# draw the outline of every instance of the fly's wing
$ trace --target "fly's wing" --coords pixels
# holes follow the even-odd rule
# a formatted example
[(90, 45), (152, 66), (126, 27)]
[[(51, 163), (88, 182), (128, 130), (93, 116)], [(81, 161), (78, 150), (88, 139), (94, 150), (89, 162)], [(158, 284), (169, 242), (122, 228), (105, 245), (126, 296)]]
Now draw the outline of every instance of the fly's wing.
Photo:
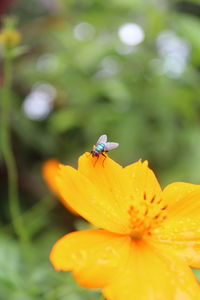
[(112, 142), (108, 142), (105, 144), (104, 151), (109, 151), (118, 147), (119, 145), (119, 143)]
[(103, 135), (101, 135), (97, 141), (96, 144), (96, 146), (102, 143), (106, 143), (107, 141), (107, 135), (105, 134)]

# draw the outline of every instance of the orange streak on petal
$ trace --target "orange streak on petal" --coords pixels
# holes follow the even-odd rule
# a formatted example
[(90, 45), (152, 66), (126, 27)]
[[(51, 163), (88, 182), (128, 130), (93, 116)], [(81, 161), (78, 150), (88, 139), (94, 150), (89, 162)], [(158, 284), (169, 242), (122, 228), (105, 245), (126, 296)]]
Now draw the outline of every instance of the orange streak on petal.
[(68, 234), (56, 242), (51, 252), (50, 259), (56, 270), (71, 271), (76, 279), (82, 286), (92, 288), (101, 288), (110, 283), (113, 279), (124, 260), (126, 260), (129, 252), (130, 244), (130, 238), (118, 235), (102, 230), (86, 230), (84, 231), (79, 231)]

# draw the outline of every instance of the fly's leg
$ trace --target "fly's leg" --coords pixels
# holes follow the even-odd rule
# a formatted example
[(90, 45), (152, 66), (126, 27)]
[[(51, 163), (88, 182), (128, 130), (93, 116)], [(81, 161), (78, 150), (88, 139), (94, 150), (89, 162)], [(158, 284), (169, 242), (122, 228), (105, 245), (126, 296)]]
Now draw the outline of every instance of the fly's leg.
[(102, 164), (104, 168), (104, 162), (106, 158), (106, 156), (103, 152), (101, 153), (104, 157)]
[(95, 161), (93, 165), (94, 168), (96, 164), (99, 157), (99, 155), (97, 155), (97, 159)]

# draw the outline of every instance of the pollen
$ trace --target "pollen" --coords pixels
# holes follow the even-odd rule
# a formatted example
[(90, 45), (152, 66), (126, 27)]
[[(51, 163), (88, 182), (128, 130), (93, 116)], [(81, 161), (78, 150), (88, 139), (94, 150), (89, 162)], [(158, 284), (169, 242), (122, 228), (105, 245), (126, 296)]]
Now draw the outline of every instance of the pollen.
[(163, 202), (162, 198), (158, 198), (157, 195), (155, 195), (148, 197), (148, 196), (147, 192), (144, 192), (141, 202), (139, 206), (135, 205), (130, 205), (129, 210), (128, 208), (129, 222), (130, 234), (131, 238), (137, 240), (142, 238), (147, 235), (151, 235), (151, 231), (160, 225), (167, 217), (167, 208), (168, 206), (163, 204)]

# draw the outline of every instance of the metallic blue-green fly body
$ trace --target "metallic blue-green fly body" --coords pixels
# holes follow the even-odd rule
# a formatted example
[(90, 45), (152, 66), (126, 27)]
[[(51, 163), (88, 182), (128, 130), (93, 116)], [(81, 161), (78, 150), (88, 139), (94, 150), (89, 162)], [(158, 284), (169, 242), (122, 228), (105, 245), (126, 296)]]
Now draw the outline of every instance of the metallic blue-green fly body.
[(96, 144), (95, 146), (94, 144), (92, 151), (91, 149), (91, 153), (93, 157), (98, 157), (101, 153), (104, 157), (105, 156), (104, 153), (109, 151), (118, 147), (120, 145), (117, 143), (111, 142), (107, 142), (107, 135), (105, 134), (103, 135), (101, 135), (98, 140)]
[(102, 143), (96, 146), (96, 151), (100, 152), (99, 153), (99, 154), (104, 151), (105, 143)]

